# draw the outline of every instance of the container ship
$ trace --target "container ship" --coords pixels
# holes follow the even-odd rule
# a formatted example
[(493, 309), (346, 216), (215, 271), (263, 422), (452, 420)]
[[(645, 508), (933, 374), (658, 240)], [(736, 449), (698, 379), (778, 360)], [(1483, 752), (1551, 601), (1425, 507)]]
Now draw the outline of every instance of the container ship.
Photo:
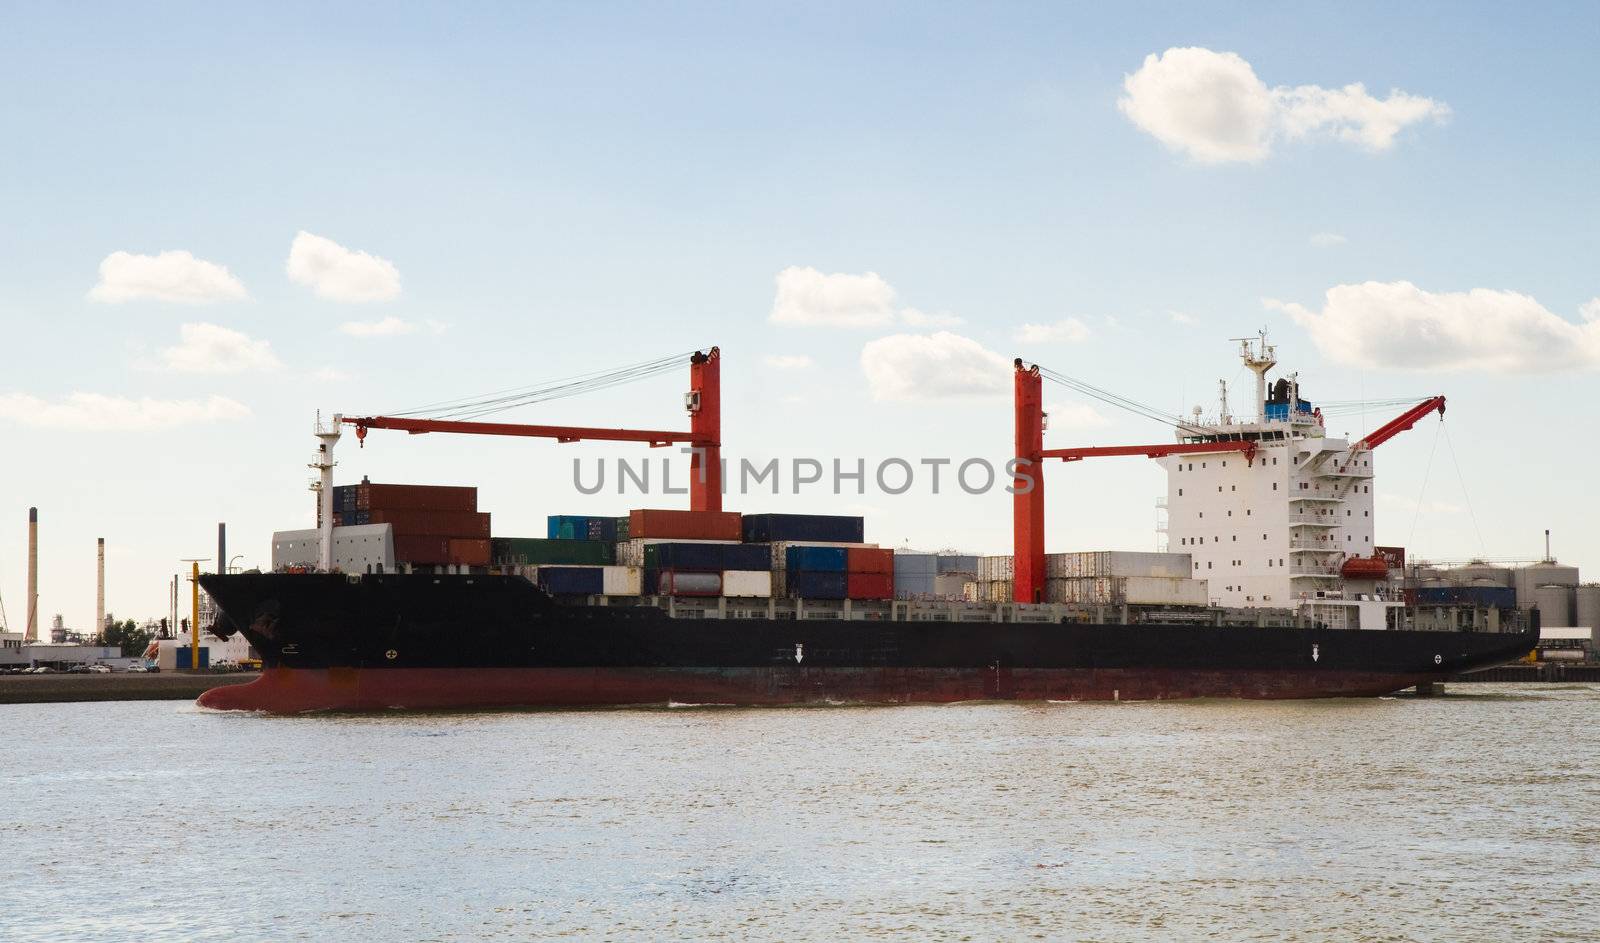
[[(1403, 549), (1373, 546), (1372, 452), (1385, 441), (1445, 407), (1443, 397), (1428, 398), (1354, 443), (1325, 434), (1324, 409), (1302, 398), (1294, 375), (1267, 381), (1276, 356), (1264, 337), (1241, 341), (1240, 356), (1256, 376), (1254, 416), (1234, 418), (1224, 397), (1216, 417), (1168, 418), (1175, 435), (1156, 445), (1045, 449), (1041, 384), (1048, 378), (1091, 396), (1106, 392), (1018, 359), (1014, 370), (1017, 485), (1012, 496), (1013, 554), (1002, 556), (909, 553), (869, 544), (862, 517), (729, 512), (722, 508), (719, 350), (690, 355), (689, 431), (522, 425), (456, 417), (340, 416), (317, 428), (317, 529), (274, 534), (273, 572), (201, 576), (201, 585), (216, 601), (215, 634), (243, 633), (264, 664), (258, 681), (207, 691), (198, 702), (210, 708), (277, 712), (695, 704), (742, 705), (904, 704), (986, 700), (1135, 700), (1191, 698), (1307, 698), (1381, 695), (1522, 657), (1538, 642), (1538, 615), (1504, 598), (1408, 597), (1403, 585)], [(363, 440), (371, 429), (691, 444), (690, 510), (638, 509), (623, 517), (553, 515), (541, 537), (497, 537), (472, 488), (371, 483), (335, 487), (333, 449), (347, 425)], [(1045, 463), (1143, 455), (1167, 471), (1165, 552), (1045, 553)]]

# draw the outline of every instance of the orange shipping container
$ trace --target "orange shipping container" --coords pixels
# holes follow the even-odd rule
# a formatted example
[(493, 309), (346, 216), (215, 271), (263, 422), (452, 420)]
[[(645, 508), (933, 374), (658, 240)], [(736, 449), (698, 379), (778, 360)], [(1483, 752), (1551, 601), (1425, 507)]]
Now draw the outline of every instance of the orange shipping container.
[(417, 536), (483, 538), (490, 537), (490, 515), (484, 512), (435, 511), (410, 509), (390, 510), (373, 509), (369, 513), (368, 523), (376, 524), (387, 523), (392, 525), (396, 536)]
[(489, 539), (465, 538), (449, 538), (448, 543), (449, 564), (475, 566), (485, 566), (489, 564), (491, 552)]
[(420, 510), (469, 512), (477, 510), (477, 488), (468, 486), (446, 486), (364, 483), (357, 486), (357, 508), (365, 510)]
[(851, 599), (890, 599), (894, 597), (893, 575), (877, 573), (852, 573), (847, 573), (846, 596)]
[(740, 541), (742, 536), (741, 515), (736, 512), (726, 512), (634, 509), (629, 514), (629, 538), (661, 538)]
[(848, 573), (875, 574), (894, 574), (894, 554), (892, 549), (884, 548), (872, 548), (852, 547), (847, 549), (846, 568)]

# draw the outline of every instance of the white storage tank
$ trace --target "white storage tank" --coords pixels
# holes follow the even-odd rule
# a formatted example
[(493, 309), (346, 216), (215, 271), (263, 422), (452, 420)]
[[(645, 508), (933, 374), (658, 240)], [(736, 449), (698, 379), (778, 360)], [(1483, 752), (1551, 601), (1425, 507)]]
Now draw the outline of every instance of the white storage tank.
[(1535, 603), (1540, 611), (1540, 624), (1553, 627), (1564, 627), (1573, 625), (1571, 599), (1574, 588), (1563, 585), (1545, 585), (1538, 587), (1534, 594)]
[(1527, 608), (1535, 603), (1538, 588), (1546, 586), (1576, 587), (1580, 581), (1578, 568), (1550, 562), (1531, 565), (1513, 570), (1513, 584), (1516, 590), (1519, 608)]
[(1575, 593), (1576, 599), (1574, 625), (1587, 627), (1593, 630), (1600, 630), (1600, 583), (1578, 586)]

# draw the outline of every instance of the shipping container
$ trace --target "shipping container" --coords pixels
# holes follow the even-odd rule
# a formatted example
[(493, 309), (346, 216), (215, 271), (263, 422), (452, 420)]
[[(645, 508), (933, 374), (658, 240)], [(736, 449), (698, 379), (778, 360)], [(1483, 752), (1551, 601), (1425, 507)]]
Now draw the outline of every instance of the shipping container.
[(603, 568), (602, 583), (602, 592), (608, 596), (637, 596), (643, 594), (643, 568), (632, 566), (607, 566)]
[(894, 552), (887, 548), (849, 548), (846, 552), (846, 571), (852, 573), (890, 575), (894, 573)]
[(536, 570), (537, 581), (547, 592), (560, 595), (601, 595), (604, 590), (604, 566), (539, 566)]
[(564, 515), (548, 515), (547, 520), (547, 539), (581, 540), (588, 539), (588, 523), (590, 519), (586, 516)]
[(473, 487), (366, 483), (355, 486), (357, 508), (379, 510), (409, 510), (447, 512), (472, 512), (477, 510), (477, 489)]
[(647, 566), (646, 556), (649, 547), (662, 544), (684, 544), (726, 546), (738, 546), (737, 542), (721, 540), (697, 540), (654, 538), (636, 538), (624, 541), (620, 541), (615, 544), (614, 560), (618, 565)]
[(363, 523), (388, 523), (392, 526), (396, 535), (418, 536), (467, 537), (490, 538), (490, 514), (481, 512), (472, 512), (402, 509), (374, 509), (369, 512), (369, 519)]
[(616, 519), (611, 517), (589, 517), (587, 524), (587, 540), (597, 540), (614, 543), (617, 539), (617, 528)]
[(846, 598), (857, 599), (894, 599), (894, 579), (891, 574), (878, 572), (851, 572), (846, 574)]
[(825, 515), (779, 514), (758, 514), (743, 516), (742, 537), (746, 543), (767, 543), (777, 541), (810, 541), (860, 543), (864, 541), (864, 519), (860, 517)]
[(491, 561), (491, 548), (489, 539), (479, 538), (448, 538), (448, 552), (450, 564), (466, 566), (487, 566)]
[(791, 571), (786, 575), (788, 595), (804, 599), (845, 599), (847, 590), (847, 574), (841, 570), (833, 572), (813, 570), (809, 571)]
[(764, 570), (727, 570), (722, 573), (722, 594), (729, 597), (743, 597), (766, 598), (773, 595), (772, 571)]
[(683, 596), (699, 596), (712, 597), (722, 595), (722, 574), (718, 572), (709, 572), (663, 569), (658, 572), (657, 591), (660, 595)]
[(979, 557), (979, 581), (986, 583), (1014, 579), (1013, 558), (1009, 555), (996, 555)]
[(1050, 578), (1045, 581), (1045, 602), (1094, 605), (1204, 606), (1209, 604), (1207, 581), (1185, 578), (1155, 577), (1135, 577)]
[(422, 536), (405, 536), (397, 535), (393, 537), (395, 562), (424, 565), (442, 565), (450, 562), (449, 538)]
[(666, 569), (731, 570), (764, 570), (770, 568), (770, 548), (766, 545), (758, 544), (679, 542), (662, 542), (644, 545), (643, 566)]
[(548, 564), (603, 565), (612, 563), (614, 558), (613, 544), (598, 541), (537, 538), (493, 538), (491, 542), (491, 562), (496, 565), (535, 565)]
[(819, 546), (790, 546), (786, 553), (785, 568), (791, 571), (807, 571), (843, 573), (847, 571), (847, 556), (848, 548)]
[(1153, 577), (1186, 577), (1192, 574), (1193, 566), (1190, 554), (1120, 551), (1096, 551), (1046, 555), (1046, 578)]
[(740, 541), (742, 537), (740, 513), (730, 512), (640, 509), (629, 512), (629, 533), (631, 538), (678, 538)]
[(852, 548), (876, 548), (877, 544), (806, 541), (783, 541), (770, 544), (771, 552), (771, 567), (776, 571), (787, 569), (789, 552), (792, 548), (803, 547), (823, 547), (841, 551), (846, 551)]

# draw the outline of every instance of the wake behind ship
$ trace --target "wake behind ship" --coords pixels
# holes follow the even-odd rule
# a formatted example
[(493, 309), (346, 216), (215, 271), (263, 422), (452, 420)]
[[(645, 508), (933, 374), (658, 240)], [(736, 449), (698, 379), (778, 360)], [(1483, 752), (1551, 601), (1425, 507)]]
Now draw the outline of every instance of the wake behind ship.
[[(1175, 440), (1155, 445), (1044, 449), (1041, 381), (1050, 378), (1081, 392), (1092, 387), (1018, 360), (1016, 374), (1016, 456), (1040, 477), (1013, 496), (1014, 554), (984, 558), (900, 553), (867, 542), (861, 517), (722, 512), (719, 351), (692, 355), (688, 432), (522, 425), (409, 417), (339, 418), (318, 430), (318, 529), (274, 535), (274, 572), (200, 577), (220, 613), (214, 632), (243, 632), (264, 663), (259, 681), (208, 691), (199, 702), (211, 708), (277, 711), (705, 704), (888, 704), (977, 700), (1130, 700), (1203, 697), (1296, 698), (1379, 695), (1516, 659), (1538, 642), (1538, 613), (1492, 593), (1420, 596), (1405, 586), (1403, 550), (1373, 546), (1372, 451), (1444, 405), (1443, 397), (1426, 399), (1354, 443), (1326, 436), (1323, 409), (1303, 399), (1293, 377), (1267, 382), (1276, 355), (1263, 338), (1241, 344), (1241, 358), (1256, 375), (1256, 417), (1237, 420), (1223, 407), (1212, 421), (1172, 419)], [(334, 487), (332, 452), (342, 425), (378, 429), (693, 444), (689, 511), (636, 510), (621, 519), (552, 515), (545, 538), (495, 537), (472, 488), (371, 484)], [(1168, 471), (1167, 553), (1044, 553), (1043, 462), (1116, 455), (1153, 457)]]

